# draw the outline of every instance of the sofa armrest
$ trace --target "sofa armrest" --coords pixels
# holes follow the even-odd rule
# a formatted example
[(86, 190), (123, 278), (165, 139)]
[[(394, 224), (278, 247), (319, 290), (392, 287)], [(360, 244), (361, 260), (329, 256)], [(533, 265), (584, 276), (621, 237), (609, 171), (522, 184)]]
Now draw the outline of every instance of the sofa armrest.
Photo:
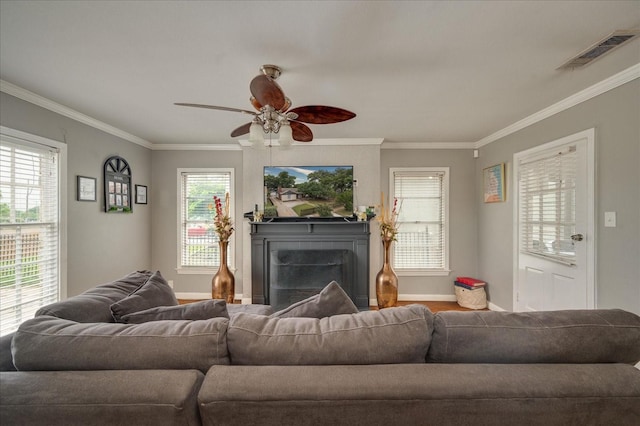
[(0, 337), (0, 371), (17, 371), (13, 363), (13, 359), (11, 350), (11, 346), (14, 333), (13, 333)]
[(4, 424), (25, 424), (38, 426), (109, 424), (156, 425), (200, 425), (197, 401), (197, 395), (204, 377), (198, 370), (118, 370), (113, 371), (54, 371), (4, 372), (0, 373), (2, 396), (0, 400), (0, 418)]

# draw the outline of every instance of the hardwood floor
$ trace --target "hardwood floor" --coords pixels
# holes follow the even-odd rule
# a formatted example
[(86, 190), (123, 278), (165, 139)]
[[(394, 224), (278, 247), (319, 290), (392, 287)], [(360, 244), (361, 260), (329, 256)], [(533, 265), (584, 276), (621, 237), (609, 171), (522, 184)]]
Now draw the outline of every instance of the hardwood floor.
[[(470, 309), (462, 307), (456, 302), (440, 301), (400, 301), (402, 302), (397, 302), (396, 306), (403, 306), (411, 304), (422, 304), (428, 307), (431, 311), (435, 313), (441, 311), (474, 311), (474, 309)], [(371, 306), (370, 309), (378, 309), (377, 306)], [(481, 309), (486, 311), (487, 309)]]
[[(396, 306), (402, 306), (412, 304), (422, 304), (428, 307), (431, 311), (435, 313), (441, 311), (453, 310), (456, 311), (473, 311), (473, 309), (464, 308), (457, 304), (457, 302), (437, 301), (401, 301), (403, 302), (398, 302)], [(177, 301), (181, 304), (196, 302), (197, 300), (180, 299)], [(377, 310), (377, 306), (371, 306), (370, 309)], [(240, 301), (238, 300), (233, 303), (240, 303)], [(482, 310), (488, 310), (487, 308)]]

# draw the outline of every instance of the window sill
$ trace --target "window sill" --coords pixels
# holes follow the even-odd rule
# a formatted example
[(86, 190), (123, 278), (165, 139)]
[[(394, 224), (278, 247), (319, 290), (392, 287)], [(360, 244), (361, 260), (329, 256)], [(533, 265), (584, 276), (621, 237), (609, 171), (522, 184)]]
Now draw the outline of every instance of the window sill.
[(402, 270), (394, 269), (396, 275), (401, 276), (449, 276), (452, 270)]
[[(213, 275), (218, 271), (218, 267), (194, 267), (188, 268), (184, 267), (182, 268), (176, 268), (176, 273), (180, 275)], [(236, 270), (236, 267), (229, 266), (230, 271), (235, 274)]]

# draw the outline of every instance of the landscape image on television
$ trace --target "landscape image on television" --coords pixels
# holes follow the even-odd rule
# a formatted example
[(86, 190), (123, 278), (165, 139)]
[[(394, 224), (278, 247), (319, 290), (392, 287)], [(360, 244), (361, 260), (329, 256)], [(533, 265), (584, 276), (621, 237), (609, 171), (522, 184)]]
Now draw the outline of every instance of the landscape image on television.
[(314, 218), (349, 217), (353, 215), (353, 166), (269, 166), (264, 168), (264, 217), (303, 217)]

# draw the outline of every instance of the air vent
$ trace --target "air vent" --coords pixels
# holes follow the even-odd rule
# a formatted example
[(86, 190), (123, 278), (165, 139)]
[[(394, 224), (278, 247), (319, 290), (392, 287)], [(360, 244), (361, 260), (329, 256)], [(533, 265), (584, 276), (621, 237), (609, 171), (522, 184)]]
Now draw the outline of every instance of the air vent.
[(614, 32), (571, 59), (557, 69), (573, 69), (582, 67), (601, 57), (607, 53), (637, 37), (640, 33), (640, 29), (635, 29), (631, 30), (619, 30)]

